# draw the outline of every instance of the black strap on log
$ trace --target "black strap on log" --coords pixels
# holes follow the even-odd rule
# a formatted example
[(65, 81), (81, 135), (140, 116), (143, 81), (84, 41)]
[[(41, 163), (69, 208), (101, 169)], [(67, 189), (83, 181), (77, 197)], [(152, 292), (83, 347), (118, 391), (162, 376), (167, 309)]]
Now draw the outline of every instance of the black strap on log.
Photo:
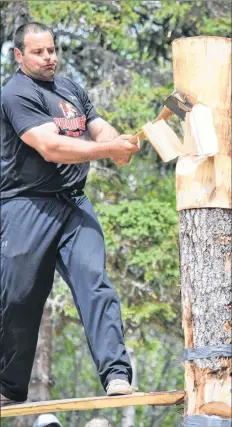
[(188, 360), (189, 361), (198, 359), (202, 359), (216, 357), (231, 357), (232, 355), (232, 345), (230, 344), (220, 344), (220, 345), (208, 347), (191, 348), (185, 349), (184, 354), (184, 360)]
[(223, 419), (219, 417), (215, 416), (207, 416), (195, 415), (197, 416), (192, 416), (186, 417), (184, 426), (187, 427), (231, 427), (232, 423), (232, 419)]

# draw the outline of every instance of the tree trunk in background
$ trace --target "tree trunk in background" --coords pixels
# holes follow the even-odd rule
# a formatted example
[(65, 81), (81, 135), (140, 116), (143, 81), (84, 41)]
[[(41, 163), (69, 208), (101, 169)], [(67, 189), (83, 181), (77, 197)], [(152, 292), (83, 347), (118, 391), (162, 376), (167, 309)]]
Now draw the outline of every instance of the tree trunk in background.
[[(41, 324), (36, 354), (33, 367), (29, 388), (28, 401), (43, 401), (50, 400), (51, 396), (50, 394), (50, 390), (52, 382), (51, 371), (52, 340), (52, 322), (51, 309), (46, 305), (45, 307)], [(16, 417), (13, 422), (12, 427), (32, 427), (33, 423), (37, 416), (23, 416), (21, 417)]]
[[(121, 427), (134, 427), (135, 425), (136, 411), (136, 407), (132, 406), (133, 407), (124, 407), (122, 410)], [(127, 348), (131, 361), (133, 373), (133, 379), (132, 384), (136, 389), (137, 383), (137, 359), (136, 352), (133, 350), (135, 349)]]
[[(75, 386), (75, 393), (74, 398), (78, 398), (79, 397), (80, 385), (78, 382), (78, 373), (80, 369), (81, 371), (81, 365), (84, 361), (84, 354), (82, 360), (78, 359), (78, 352), (83, 352), (81, 351), (83, 350), (79, 349), (75, 351), (73, 357), (73, 361), (74, 373), (73, 371)], [(79, 420), (80, 419), (79, 412), (77, 411), (73, 411), (71, 415), (70, 423), (70, 427), (74, 427), (78, 426)]]
[[(222, 209), (196, 209), (181, 211), (179, 219), (180, 239), (180, 259), (183, 317), (183, 324), (185, 335), (185, 348), (211, 347), (231, 342), (231, 318), (230, 314), (231, 300), (231, 211)], [(204, 415), (216, 415), (226, 419), (229, 413), (231, 381), (230, 374), (230, 358), (208, 358), (185, 362), (185, 377), (187, 398), (185, 416)]]

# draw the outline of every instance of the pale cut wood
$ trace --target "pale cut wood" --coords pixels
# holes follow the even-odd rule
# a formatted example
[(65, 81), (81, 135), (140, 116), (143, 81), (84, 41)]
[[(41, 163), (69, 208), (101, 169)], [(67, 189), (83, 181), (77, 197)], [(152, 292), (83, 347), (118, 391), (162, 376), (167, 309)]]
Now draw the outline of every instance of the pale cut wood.
[(192, 111), (186, 113), (186, 131), (184, 135), (184, 148), (187, 153), (200, 156), (208, 156), (215, 155), (218, 151), (218, 141), (214, 126), (212, 114), (210, 109), (202, 104), (198, 103), (199, 104), (194, 105)]
[[(147, 123), (151, 123), (153, 124), (163, 119), (164, 121), (169, 120), (170, 117), (174, 114), (170, 109), (165, 106), (164, 106), (159, 114), (156, 119)], [(143, 129), (135, 135), (132, 139), (132, 141), (136, 143), (139, 142), (139, 143), (145, 139), (147, 139), (147, 137)]]
[(153, 123), (149, 122), (143, 126), (143, 130), (146, 137), (153, 146), (160, 156), (163, 161), (167, 162), (175, 158), (184, 153), (183, 146), (179, 139), (173, 130), (169, 127), (167, 123), (162, 119), (153, 124)]
[[(177, 177), (177, 191), (176, 195), (177, 201), (177, 210), (189, 209), (190, 208), (201, 208), (205, 206), (227, 208), (231, 208), (231, 156), (219, 153), (214, 156), (208, 158), (202, 163), (199, 162), (200, 158), (196, 156), (188, 156), (178, 159), (176, 171)], [(179, 167), (181, 164), (181, 172)], [(190, 159), (191, 165), (189, 162)]]
[(122, 407), (129, 406), (139, 406), (146, 405), (167, 406), (176, 405), (182, 403), (185, 395), (184, 391), (174, 391), (172, 392), (165, 392), (161, 393), (157, 392), (147, 393), (135, 393), (130, 395), (107, 397), (95, 397), (75, 399), (58, 400), (54, 401), (29, 403), (1, 408), (1, 417), (9, 417), (21, 415), (49, 413), (63, 411), (75, 411)]
[[(164, 106), (159, 114), (156, 118), (156, 119), (150, 122), (153, 124), (163, 119), (164, 120), (166, 121), (170, 119), (174, 114), (175, 113), (171, 110), (165, 105)], [(197, 104), (198, 101), (195, 95), (191, 94), (188, 90), (188, 93), (184, 93), (183, 91), (181, 96), (186, 99), (189, 103), (193, 105)], [(133, 142), (138, 143), (136, 142), (140, 142), (145, 139), (146, 139), (146, 136), (143, 130), (142, 130), (136, 134), (132, 139)], [(182, 127), (184, 127), (184, 120), (182, 123)]]
[[(201, 36), (197, 37), (184, 38), (175, 40), (172, 44), (173, 52), (173, 64), (174, 86), (180, 90), (196, 98), (198, 102), (205, 104), (211, 109), (218, 142), (219, 152), (214, 157), (209, 159), (195, 168), (195, 173), (192, 175), (192, 167), (190, 173), (184, 175), (178, 173), (178, 166), (176, 176), (177, 198), (177, 210), (192, 208), (207, 207), (218, 207), (231, 208), (231, 148), (230, 144), (231, 134), (231, 39), (220, 37), (211, 37)], [(191, 139), (190, 123), (186, 121), (185, 126), (186, 135), (185, 140), (185, 146), (193, 149), (194, 144)], [(191, 141), (186, 141), (187, 136)], [(193, 156), (193, 163), (195, 159)]]

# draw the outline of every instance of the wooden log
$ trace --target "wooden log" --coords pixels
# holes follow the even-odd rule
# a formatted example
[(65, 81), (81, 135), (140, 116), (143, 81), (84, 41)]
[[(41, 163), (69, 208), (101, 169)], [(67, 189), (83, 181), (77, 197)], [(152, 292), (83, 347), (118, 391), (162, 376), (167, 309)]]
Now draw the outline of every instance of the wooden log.
[[(219, 153), (203, 161), (198, 156), (190, 156), (178, 160), (176, 172), (177, 194), (177, 207), (179, 211), (180, 261), (183, 327), (185, 336), (185, 348), (198, 350), (202, 348), (208, 349), (231, 343), (231, 314), (230, 310), (231, 294), (231, 154), (230, 144), (231, 124), (229, 119), (230, 101), (231, 39), (216, 37), (198, 37), (175, 40), (173, 44), (174, 85), (184, 92), (189, 92), (211, 109), (219, 145)], [(185, 361), (185, 416), (189, 418), (197, 416), (217, 416), (223, 419), (231, 416), (231, 359), (227, 357), (215, 357), (199, 358), (199, 354), (195, 352), (194, 359)], [(193, 146), (188, 122), (186, 122), (186, 129), (189, 147)]]
[[(230, 143), (231, 133), (231, 102), (230, 98), (231, 92), (231, 39), (220, 37), (208, 37), (202, 36), (179, 39), (175, 40), (172, 45), (173, 51), (173, 64), (174, 86), (183, 92), (195, 97), (197, 101), (202, 103), (209, 107), (212, 111), (214, 124), (219, 144), (219, 152), (214, 156), (207, 159), (203, 162), (194, 165), (195, 157), (191, 156), (185, 159), (178, 160), (177, 165), (176, 181), (177, 187), (177, 210), (192, 208), (207, 207), (218, 207), (231, 208), (231, 147)], [(185, 168), (185, 173), (179, 173), (178, 162), (182, 162), (181, 172)], [(190, 135), (189, 123), (186, 123), (186, 132)], [(188, 140), (188, 146), (195, 145), (195, 142)], [(190, 173), (187, 172), (192, 159), (192, 167)]]
[(158, 406), (167, 406), (176, 405), (182, 403), (185, 395), (184, 391), (175, 391), (171, 392), (167, 392), (135, 393), (130, 395), (107, 397), (95, 397), (75, 399), (56, 400), (52, 401), (44, 402), (28, 403), (1, 408), (1, 417), (9, 417), (21, 415), (36, 414), (64, 411), (75, 411), (87, 410), (133, 406), (151, 405)]

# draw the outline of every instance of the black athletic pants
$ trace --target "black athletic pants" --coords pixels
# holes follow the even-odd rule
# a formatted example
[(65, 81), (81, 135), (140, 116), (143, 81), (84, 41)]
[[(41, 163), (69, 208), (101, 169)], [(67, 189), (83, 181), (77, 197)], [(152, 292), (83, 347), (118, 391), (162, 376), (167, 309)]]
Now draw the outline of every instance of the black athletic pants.
[(74, 301), (85, 329), (90, 350), (104, 389), (110, 380), (116, 378), (132, 379), (132, 372), (129, 358), (125, 348), (119, 301), (118, 297), (107, 276), (105, 268), (105, 251), (103, 234), (92, 205), (84, 194), (70, 200), (66, 195), (50, 197), (19, 197), (3, 201), (1, 207), (1, 327), (0, 331), (1, 393), (12, 400), (21, 401), (27, 398), (28, 388), (36, 347), (41, 319), (45, 302), (51, 290), (56, 268), (72, 291)]

